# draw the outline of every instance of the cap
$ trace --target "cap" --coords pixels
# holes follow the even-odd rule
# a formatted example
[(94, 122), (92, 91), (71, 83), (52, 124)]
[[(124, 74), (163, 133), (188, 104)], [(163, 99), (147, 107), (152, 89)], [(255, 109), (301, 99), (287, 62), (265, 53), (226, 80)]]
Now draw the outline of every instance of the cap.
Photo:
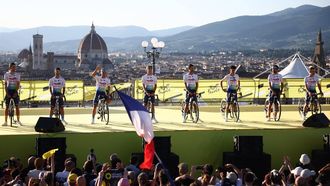
[(237, 175), (233, 172), (229, 172), (228, 174), (227, 172), (226, 178), (229, 179), (230, 183), (236, 183), (237, 179)]
[(76, 182), (77, 176), (78, 178), (77, 174), (72, 173), (68, 175), (68, 181), (71, 183)]
[(301, 164), (302, 163), (304, 165), (306, 165), (310, 163), (310, 159), (308, 155), (306, 154), (302, 154), (299, 160)]
[(296, 169), (291, 170), (291, 173), (295, 175), (293, 176), (300, 176), (301, 172), (303, 169), (304, 168), (299, 167), (294, 168)]
[(315, 171), (312, 171), (308, 169), (303, 169), (300, 174), (301, 177), (306, 178), (311, 177), (309, 176), (314, 176), (315, 175)]

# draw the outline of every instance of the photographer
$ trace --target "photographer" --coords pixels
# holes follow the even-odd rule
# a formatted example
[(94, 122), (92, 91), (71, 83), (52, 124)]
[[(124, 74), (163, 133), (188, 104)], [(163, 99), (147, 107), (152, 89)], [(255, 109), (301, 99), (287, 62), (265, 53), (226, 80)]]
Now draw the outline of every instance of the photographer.
[[(119, 169), (111, 169), (110, 165), (108, 163), (104, 163), (106, 164), (103, 164), (102, 170), (100, 171), (96, 180), (96, 186), (113, 186), (117, 185), (118, 182), (124, 175), (123, 171)], [(126, 172), (126, 176), (127, 178), (127, 174)]]

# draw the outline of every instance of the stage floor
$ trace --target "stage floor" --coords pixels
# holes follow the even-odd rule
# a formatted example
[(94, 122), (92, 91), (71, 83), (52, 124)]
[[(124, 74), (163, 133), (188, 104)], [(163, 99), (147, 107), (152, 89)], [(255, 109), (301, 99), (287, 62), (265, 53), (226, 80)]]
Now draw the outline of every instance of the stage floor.
[[(237, 123), (230, 120), (228, 122), (224, 122), (224, 118), (219, 112), (219, 106), (200, 106), (200, 121), (196, 124), (188, 120), (186, 123), (182, 123), (182, 118), (179, 106), (160, 106), (156, 107), (156, 116), (158, 123), (154, 125), (154, 131), (178, 131), (201, 130), (214, 130), (267, 129), (295, 129), (302, 128), (302, 121), (295, 105), (282, 106), (282, 114), (281, 121), (277, 122), (267, 122), (264, 115), (263, 106), (247, 105), (245, 106), (241, 106), (241, 121)], [(107, 125), (96, 119), (96, 124), (91, 125), (91, 108), (81, 108), (65, 108), (65, 119), (69, 125), (65, 125), (66, 129), (64, 133), (87, 133), (110, 132), (116, 132), (135, 131), (124, 108), (125, 107), (110, 107), (110, 123)], [(48, 117), (49, 108), (23, 108), (21, 119), (23, 126), (14, 125), (13, 127), (7, 126), (1, 126), (0, 135), (20, 135), (39, 134), (34, 131), (34, 127), (39, 117)], [(330, 116), (329, 105), (323, 105), (323, 111), (328, 117)], [(1, 123), (4, 121), (2, 118)]]

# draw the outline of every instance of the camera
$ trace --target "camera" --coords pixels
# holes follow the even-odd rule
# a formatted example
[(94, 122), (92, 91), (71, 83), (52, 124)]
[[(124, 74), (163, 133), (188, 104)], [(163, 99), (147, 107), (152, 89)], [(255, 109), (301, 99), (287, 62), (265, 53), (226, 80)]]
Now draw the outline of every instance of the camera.
[(112, 177), (111, 171), (112, 170), (108, 169), (104, 172), (103, 180), (106, 182), (110, 182), (110, 181)]

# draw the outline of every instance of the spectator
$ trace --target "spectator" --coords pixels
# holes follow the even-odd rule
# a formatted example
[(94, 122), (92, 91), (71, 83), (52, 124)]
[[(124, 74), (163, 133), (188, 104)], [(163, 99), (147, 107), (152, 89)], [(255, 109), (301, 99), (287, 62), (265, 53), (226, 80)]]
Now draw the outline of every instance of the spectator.
[(244, 176), (244, 185), (247, 186), (253, 186), (254, 184), (255, 179), (256, 181), (256, 177), (254, 173), (249, 171), (250, 172), (247, 172)]
[(145, 172), (141, 172), (138, 176), (138, 185), (141, 186), (149, 186), (150, 184), (148, 180), (148, 176)]
[(169, 185), (169, 181), (170, 182), (168, 177), (165, 171), (167, 171), (163, 169), (161, 170), (160, 170), (158, 175), (160, 183), (160, 186), (165, 186)]
[(306, 154), (302, 154), (299, 159), (299, 164), (297, 165), (304, 169), (314, 170), (313, 169), (313, 168), (311, 164), (309, 156)]
[(57, 172), (55, 177), (57, 182), (59, 183), (63, 183), (66, 182), (68, 177), (71, 170), (75, 168), (75, 166), (74, 162), (70, 160), (66, 160), (64, 164), (65, 167), (63, 171), (61, 172)]
[(117, 186), (130, 186), (129, 180), (126, 178), (121, 178), (118, 182)]
[(138, 185), (135, 173), (134, 171), (128, 171), (128, 175), (127, 179), (128, 179), (131, 186), (133, 186)]
[(97, 177), (93, 172), (94, 167), (93, 162), (94, 161), (89, 160), (85, 162), (83, 168), (83, 177), (84, 177), (87, 184), (89, 185), (91, 181), (95, 179)]
[(135, 175), (138, 175), (140, 173), (140, 169), (138, 167), (138, 160), (137, 156), (131, 156), (130, 163), (126, 168), (128, 171), (134, 171)]
[(326, 186), (330, 185), (330, 163), (320, 169), (319, 171), (319, 175), (316, 180), (319, 184), (321, 186)]
[(76, 185), (79, 186), (86, 186), (87, 185), (86, 182), (87, 184), (85, 177), (83, 176), (79, 176), (76, 180)]
[(286, 185), (285, 181), (283, 179), (282, 175), (279, 171), (274, 169), (274, 171), (273, 169), (270, 173), (270, 177), (271, 185), (275, 185), (284, 186)]
[(189, 186), (189, 185), (195, 181), (193, 177), (191, 176), (190, 175), (188, 169), (188, 165), (185, 163), (180, 163), (178, 166), (179, 171), (179, 175), (175, 180), (175, 185)]
[(39, 179), (39, 174), (45, 170), (43, 170), (44, 164), (44, 160), (41, 158), (36, 158), (34, 162), (35, 169), (29, 171), (27, 175), (30, 180), (30, 178)]

